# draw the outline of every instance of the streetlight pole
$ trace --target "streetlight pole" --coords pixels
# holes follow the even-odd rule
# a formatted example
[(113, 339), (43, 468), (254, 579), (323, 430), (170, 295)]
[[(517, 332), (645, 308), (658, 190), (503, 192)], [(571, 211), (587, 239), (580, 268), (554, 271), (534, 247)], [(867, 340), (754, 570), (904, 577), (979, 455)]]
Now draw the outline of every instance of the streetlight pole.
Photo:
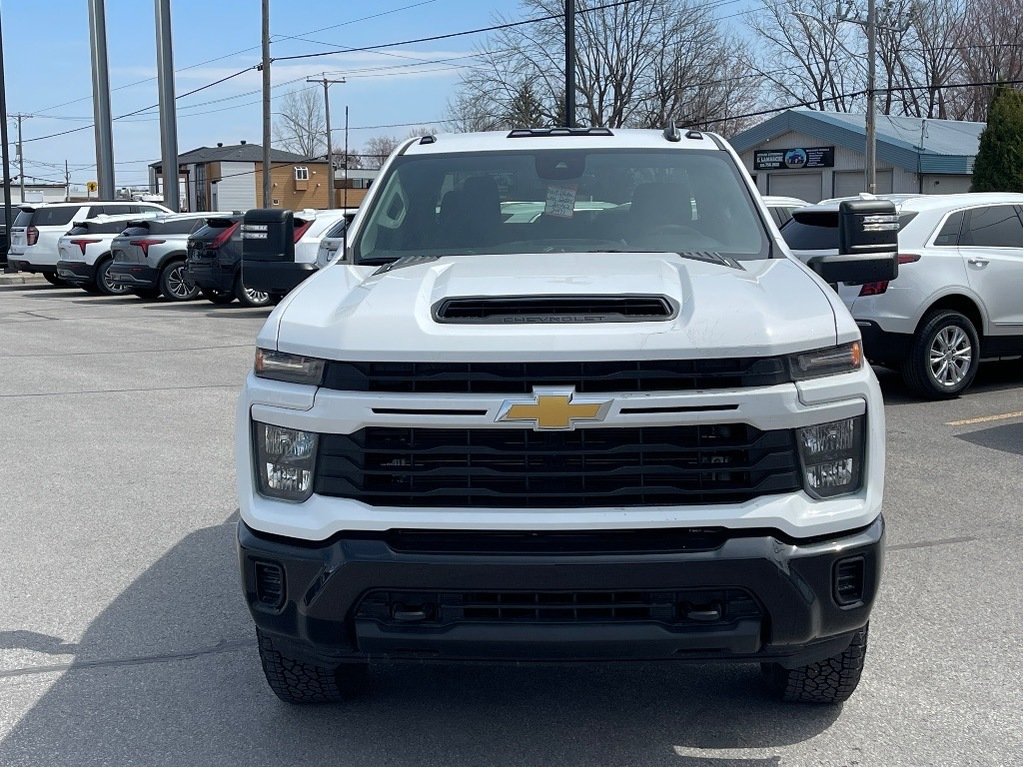
[[(10, 179), (10, 165), (9, 161), (10, 147), (8, 139), (6, 96), (6, 88), (4, 70), (2, 24), (0, 24), (0, 144), (2, 144), (3, 160), (4, 221), (6, 226), (5, 235), (9, 242), (12, 225), (12, 213)], [(6, 273), (14, 271), (7, 260), (7, 254), (3, 253)]]
[(178, 178), (177, 140), (174, 77), (172, 45), (170, 0), (155, 0), (159, 106), (164, 204), (173, 211), (179, 211), (180, 205)]
[(104, 0), (89, 0), (90, 39), (92, 52), (92, 77), (98, 189), (100, 199), (112, 200), (115, 196), (110, 93), (107, 59), (107, 40), (105, 24), (105, 9)]
[[(334, 209), (335, 203), (333, 153), (330, 118), (329, 89), (330, 84), (343, 84), (347, 81), (343, 78), (335, 80), (328, 79), (325, 72), (320, 78), (307, 78), (307, 82), (323, 84), (326, 125), (327, 152), (328, 170), (328, 194), (327, 209)], [(344, 160), (346, 169), (348, 160), (346, 147), (346, 156)]]

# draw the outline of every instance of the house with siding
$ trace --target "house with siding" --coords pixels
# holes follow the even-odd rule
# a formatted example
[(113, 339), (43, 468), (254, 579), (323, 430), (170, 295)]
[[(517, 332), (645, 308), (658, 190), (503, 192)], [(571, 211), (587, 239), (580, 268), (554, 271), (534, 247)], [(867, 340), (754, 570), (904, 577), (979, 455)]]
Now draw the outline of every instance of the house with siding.
[[(828, 198), (854, 195), (865, 191), (864, 176), (866, 137), (864, 114), (823, 112), (807, 109), (789, 109), (739, 134), (730, 140), (763, 195), (793, 196), (813, 203)], [(879, 115), (876, 119), (876, 193), (942, 194), (968, 192), (984, 123)]]
[[(201, 147), (178, 155), (178, 172), (188, 210), (246, 210), (257, 207), (278, 207), (295, 210), (327, 207), (328, 197), (327, 162), (322, 159), (308, 159), (301, 155), (271, 148), (271, 200), (265, 205), (263, 198), (262, 146), (243, 141), (235, 145), (218, 144), (214, 147)], [(149, 165), (150, 190), (155, 194), (161, 191), (163, 173), (162, 162), (156, 162)]]

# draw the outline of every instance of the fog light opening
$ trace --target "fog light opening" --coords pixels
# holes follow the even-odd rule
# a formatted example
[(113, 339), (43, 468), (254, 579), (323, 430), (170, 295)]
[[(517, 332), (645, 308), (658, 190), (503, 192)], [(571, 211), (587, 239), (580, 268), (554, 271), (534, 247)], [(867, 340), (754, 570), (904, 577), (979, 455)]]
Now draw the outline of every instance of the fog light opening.
[(833, 570), (833, 584), (835, 601), (841, 606), (847, 606), (862, 603), (864, 595), (864, 574), (865, 562), (862, 556), (837, 561)]

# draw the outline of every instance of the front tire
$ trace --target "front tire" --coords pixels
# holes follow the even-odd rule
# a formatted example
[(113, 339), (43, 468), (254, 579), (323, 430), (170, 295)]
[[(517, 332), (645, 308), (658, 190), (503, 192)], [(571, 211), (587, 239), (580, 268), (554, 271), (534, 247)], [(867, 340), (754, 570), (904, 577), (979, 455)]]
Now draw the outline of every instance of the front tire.
[(199, 287), (189, 278), (184, 260), (178, 259), (169, 262), (161, 272), (159, 281), (160, 291), (164, 298), (171, 301), (188, 301), (196, 298), (200, 291)]
[(311, 704), (332, 703), (342, 701), (344, 697), (339, 682), (339, 668), (315, 665), (300, 661), (283, 654), (276, 648), (272, 637), (257, 629), (257, 636), (261, 661), (268, 684), (276, 695), (284, 702), (295, 704)]
[(262, 307), (270, 305), (272, 301), (272, 296), (268, 292), (258, 291), (245, 287), (242, 281), (241, 274), (235, 279), (234, 291), (234, 295), (242, 306), (249, 307)]
[(902, 365), (901, 372), (907, 387), (920, 396), (934, 400), (955, 398), (968, 388), (976, 376), (980, 359), (980, 343), (978, 333), (972, 321), (962, 313), (951, 310), (939, 309), (926, 315), (911, 347), (910, 353)]
[(59, 287), (67, 287), (68, 283), (61, 278), (54, 272), (44, 272), (43, 275), (44, 279), (52, 285)]
[(867, 648), (868, 630), (867, 625), (855, 634), (849, 647), (841, 653), (815, 663), (793, 669), (787, 669), (778, 664), (762, 664), (762, 671), (773, 693), (783, 701), (797, 703), (838, 704), (848, 699), (857, 687), (861, 677)]

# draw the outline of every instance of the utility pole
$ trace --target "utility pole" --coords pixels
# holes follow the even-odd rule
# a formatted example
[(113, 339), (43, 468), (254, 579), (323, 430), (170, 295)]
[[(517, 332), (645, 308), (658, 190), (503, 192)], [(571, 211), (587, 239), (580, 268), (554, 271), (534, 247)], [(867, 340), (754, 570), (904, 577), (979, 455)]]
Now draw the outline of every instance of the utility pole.
[(158, 77), (159, 111), (161, 134), (161, 150), (164, 205), (178, 213), (180, 206), (176, 120), (175, 95), (172, 41), (170, 0), (155, 0), (156, 35)]
[(68, 202), (70, 197), (70, 176), (67, 158), (65, 161), (65, 202)]
[(112, 135), (112, 125), (107, 57), (107, 41), (105, 25), (105, 11), (104, 0), (89, 0), (88, 5), (90, 24), (90, 39), (92, 55), (92, 78), (97, 171), (99, 198), (110, 200), (115, 198)]
[(19, 179), (20, 201), (23, 205), (25, 201), (24, 166), (22, 131), (22, 121), (33, 116), (19, 113), (15, 116), (17, 120), (17, 154), (19, 165)]
[[(307, 78), (306, 82), (313, 83), (322, 83), (324, 91), (324, 103), (325, 107), (328, 171), (328, 196), (327, 209), (335, 209), (334, 171), (330, 116), (329, 89), (330, 84), (345, 84), (346, 80), (343, 78), (335, 80), (329, 80), (324, 72), (320, 79), (314, 78)], [(347, 176), (347, 146), (345, 161)]]
[(343, 208), (348, 209), (347, 201), (349, 182), (349, 170), (348, 166), (349, 146), (349, 106), (345, 105), (345, 112), (344, 135), (344, 152), (346, 160), (344, 169), (343, 196)]
[(566, 127), (575, 127), (575, 73), (574, 69), (575, 51), (575, 0), (565, 0), (565, 115)]
[(271, 206), (271, 164), (270, 160), (271, 152), (271, 78), (270, 67), (271, 63), (270, 52), (270, 9), (269, 0), (262, 0), (262, 61), (261, 65), (262, 75), (262, 136), (262, 171), (263, 175), (262, 206), (266, 208)]
[[(836, 20), (857, 24), (863, 28), (867, 37), (867, 76), (865, 130), (866, 137), (865, 158), (865, 190), (873, 195), (877, 193), (876, 174), (876, 52), (877, 32), (880, 27), (892, 31), (906, 31), (909, 27), (913, 5), (909, 9), (902, 4), (898, 7), (890, 0), (884, 2), (883, 13), (886, 26), (880, 26), (875, 0), (867, 0), (867, 14), (865, 19), (861, 19), (854, 11), (852, 2), (848, 1), (844, 9), (837, 4)], [(908, 16), (902, 24), (895, 25), (898, 16)]]
[[(6, 226), (5, 235), (9, 242), (12, 225), (12, 213), (10, 179), (10, 165), (9, 161), (10, 147), (8, 139), (6, 96), (6, 86), (5, 82), (2, 31), (2, 24), (0, 24), (0, 144), (2, 144), (3, 160), (4, 221)], [(5, 272), (14, 272), (7, 259), (7, 254), (3, 253)]]

